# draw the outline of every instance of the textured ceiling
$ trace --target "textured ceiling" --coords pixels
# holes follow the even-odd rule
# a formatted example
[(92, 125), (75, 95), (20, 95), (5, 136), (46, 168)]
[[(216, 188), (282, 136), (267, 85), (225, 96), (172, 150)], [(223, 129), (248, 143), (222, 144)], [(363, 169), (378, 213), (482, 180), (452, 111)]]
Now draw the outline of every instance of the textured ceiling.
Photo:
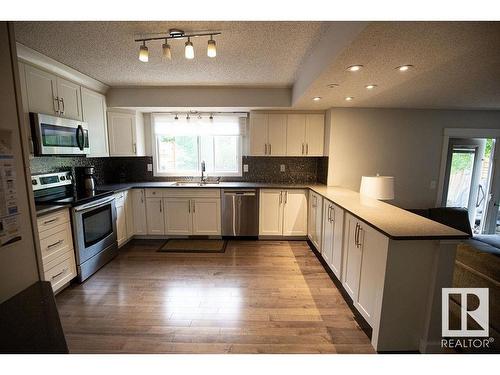
[[(308, 52), (319, 40), (325, 23), (318, 22), (149, 22), (15, 22), (15, 29), (17, 41), (60, 62), (111, 86), (143, 85), (219, 85), (292, 86), (301, 63)], [(186, 32), (201, 31), (221, 31), (222, 35), (215, 37), (217, 44), (217, 56), (214, 60), (206, 56), (207, 38), (194, 38), (195, 60), (184, 59), (184, 40), (171, 40), (173, 61), (161, 62), (161, 40), (149, 43), (150, 61), (145, 64), (138, 60), (139, 43), (134, 42), (134, 38), (146, 35), (164, 32), (171, 28), (179, 28)]]
[[(373, 22), (349, 45), (315, 81), (301, 98), (294, 103), (294, 107), (322, 109), (333, 107), (372, 107), (484, 109), (500, 109), (500, 22)], [(415, 69), (403, 73), (393, 68), (404, 64), (413, 64)], [(344, 69), (353, 64), (365, 65), (363, 69), (357, 72), (349, 72)], [(364, 87), (369, 84), (379, 85), (375, 90), (368, 90)], [(338, 87), (331, 89), (326, 86), (330, 83), (338, 83)], [(314, 103), (311, 99), (315, 96), (321, 96), (322, 100)], [(350, 102), (345, 101), (345, 96), (354, 96), (354, 100)]]

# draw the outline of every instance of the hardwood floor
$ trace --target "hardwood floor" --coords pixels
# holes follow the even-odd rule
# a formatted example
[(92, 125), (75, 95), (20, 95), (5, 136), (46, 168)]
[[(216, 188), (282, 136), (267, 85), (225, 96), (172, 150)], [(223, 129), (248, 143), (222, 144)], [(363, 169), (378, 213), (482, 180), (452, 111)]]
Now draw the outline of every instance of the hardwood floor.
[(148, 240), (135, 240), (123, 247), (118, 257), (99, 271), (82, 285), (73, 285), (62, 292), (56, 298), (70, 353), (374, 353), (369, 339), (359, 327), (346, 303), (305, 241), (229, 241), (225, 254), (156, 253), (164, 241)]

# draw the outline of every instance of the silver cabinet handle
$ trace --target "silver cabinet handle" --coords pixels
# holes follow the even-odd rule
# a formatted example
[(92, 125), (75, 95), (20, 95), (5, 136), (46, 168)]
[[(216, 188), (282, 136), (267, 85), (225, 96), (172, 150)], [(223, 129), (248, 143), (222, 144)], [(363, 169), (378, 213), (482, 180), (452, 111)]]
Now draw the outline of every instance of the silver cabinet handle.
[(160, 200), (160, 212), (162, 212), (162, 200)]
[(308, 155), (308, 143), (306, 143), (306, 155)]
[(272, 155), (272, 144), (269, 144), (269, 155)]
[(64, 97), (63, 99), (61, 96), (60, 101), (62, 105), (62, 108), (61, 115), (64, 115), (65, 109)]
[(285, 197), (284, 204), (287, 204), (287, 201), (288, 191), (283, 192), (285, 193)]
[(336, 221), (335, 220), (335, 215), (336, 217), (335, 210), (334, 206), (331, 206), (331, 210), (333, 214), (332, 217), (332, 222)]
[(195, 213), (195, 201), (194, 199), (192, 205), (193, 203), (193, 213)]
[(280, 206), (282, 203), (282, 197), (283, 191), (280, 191), (279, 202)]
[(141, 203), (144, 203), (144, 191), (145, 190), (141, 189)]
[(136, 154), (137, 152), (137, 150), (136, 143), (133, 143), (133, 153)]
[(358, 238), (357, 240), (358, 234), (359, 225), (360, 224), (356, 223), (355, 234), (354, 240), (356, 248), (357, 246), (358, 248)]
[(189, 200), (188, 203), (188, 213), (191, 213), (191, 200)]
[(302, 143), (302, 155), (304, 155), (304, 143)]
[(264, 144), (265, 148), (265, 152), (264, 152), (266, 156), (267, 154), (267, 143)]
[(63, 242), (65, 241), (61, 239), (62, 240), (59, 240), (56, 242), (47, 246), (48, 250), (49, 249), (62, 243)]
[(67, 272), (68, 269), (66, 268), (64, 269), (60, 272), (57, 274), (53, 276), (52, 277), (51, 279), (53, 280), (60, 276), (61, 275)]
[(52, 219), (44, 221), (43, 223), (44, 225), (49, 224), (53, 222), (55, 222), (59, 220), (58, 216), (57, 218)]
[[(53, 102), (54, 111), (58, 114), (60, 113), (60, 106), (59, 97), (55, 96), (57, 97), (54, 97)], [(55, 103), (57, 103), (57, 107), (56, 109)]]

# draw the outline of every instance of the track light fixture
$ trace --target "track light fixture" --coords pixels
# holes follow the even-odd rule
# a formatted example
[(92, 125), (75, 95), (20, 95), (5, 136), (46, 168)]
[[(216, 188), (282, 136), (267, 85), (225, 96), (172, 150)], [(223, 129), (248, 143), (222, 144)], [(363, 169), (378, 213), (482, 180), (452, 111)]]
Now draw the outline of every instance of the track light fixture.
[(186, 34), (183, 30), (175, 29), (170, 29), (167, 35), (164, 34), (159, 37), (157, 33), (154, 36), (136, 39), (135, 42), (140, 42), (141, 43), (139, 54), (139, 60), (143, 62), (148, 62), (149, 58), (149, 53), (147, 45), (146, 47), (146, 42), (160, 40), (164, 40), (162, 47), (162, 53), (164, 60), (172, 60), (172, 50), (168, 39), (176, 40), (177, 39), (188, 39), (185, 43), (185, 59), (193, 59), (195, 54), (193, 43), (191, 42), (191, 38), (205, 37), (209, 37), (207, 48), (207, 56), (211, 58), (215, 58), (217, 54), (216, 47), (216, 42), (213, 37), (222, 33), (220, 32), (214, 32), (194, 33)]
[(174, 118), (176, 120), (180, 119), (179, 118), (177, 114), (176, 114)]

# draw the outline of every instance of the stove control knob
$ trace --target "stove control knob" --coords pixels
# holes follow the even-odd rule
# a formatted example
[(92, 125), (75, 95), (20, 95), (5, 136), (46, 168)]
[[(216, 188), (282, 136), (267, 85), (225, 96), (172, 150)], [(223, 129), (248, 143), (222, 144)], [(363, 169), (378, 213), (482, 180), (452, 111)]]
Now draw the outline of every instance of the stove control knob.
[(36, 179), (32, 179), (32, 185), (37, 185), (38, 183)]

